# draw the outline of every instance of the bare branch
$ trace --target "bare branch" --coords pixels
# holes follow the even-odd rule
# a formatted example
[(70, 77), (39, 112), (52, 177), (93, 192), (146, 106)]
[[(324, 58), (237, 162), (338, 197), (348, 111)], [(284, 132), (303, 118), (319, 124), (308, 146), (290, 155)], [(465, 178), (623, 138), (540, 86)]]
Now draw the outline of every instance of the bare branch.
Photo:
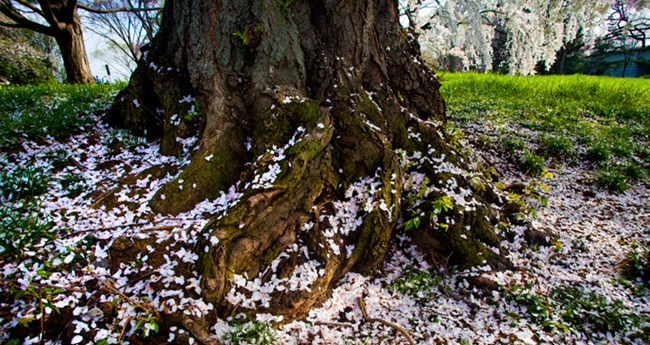
[(159, 11), (163, 9), (159, 7), (151, 8), (133, 8), (123, 7), (119, 8), (101, 9), (94, 8), (83, 4), (77, 4), (77, 7), (84, 10), (92, 13), (101, 14), (105, 14), (121, 12), (130, 12), (137, 13), (142, 12)]
[(46, 26), (30, 20), (25, 17), (16, 9), (11, 5), (9, 1), (3, 1), (0, 7), (0, 13), (2, 13), (10, 19), (15, 22), (15, 25), (6, 25), (4, 26), (18, 27), (23, 28), (41, 33), (46, 35), (53, 36), (54, 32), (53, 28)]
[(21, 26), (16, 23), (11, 23), (0, 21), (0, 26), (14, 28), (22, 28), (22, 26)]
[(24, 0), (15, 0), (23, 6), (30, 9), (31, 10), (35, 13), (40, 14), (38, 15), (43, 16), (43, 13), (40, 8), (39, 8), (32, 3)]

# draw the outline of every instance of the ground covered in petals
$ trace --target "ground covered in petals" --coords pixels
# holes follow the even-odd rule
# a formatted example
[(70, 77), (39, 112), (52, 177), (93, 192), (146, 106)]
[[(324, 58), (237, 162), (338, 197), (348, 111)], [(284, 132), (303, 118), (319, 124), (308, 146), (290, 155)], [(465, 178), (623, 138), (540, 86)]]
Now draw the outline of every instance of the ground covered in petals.
[[(462, 271), (448, 265), (431, 266), (418, 252), (408, 232), (396, 237), (381, 270), (374, 277), (348, 273), (322, 307), (312, 310), (307, 318), (283, 324), (281, 317), (259, 313), (254, 321), (236, 316), (213, 324), (209, 331), (228, 344), (410, 344), (532, 344), (649, 343), (650, 325), (650, 189), (647, 182), (649, 113), (622, 115), (605, 124), (596, 116), (588, 116), (595, 135), (614, 136), (618, 132), (608, 127), (619, 123), (628, 133), (608, 148), (597, 138), (581, 138), (568, 130), (563, 132), (569, 143), (560, 140), (560, 133), (545, 129), (544, 115), (533, 119), (513, 115), (514, 109), (500, 117), (497, 95), (491, 105), (465, 94), (474, 101), (462, 103), (456, 94), (448, 92), (450, 122), (449, 135), (472, 151), (473, 160), (492, 165), (502, 198), (516, 199), (523, 204), (519, 224), (501, 223), (498, 230), (514, 270), (496, 272), (485, 266)], [(185, 249), (195, 245), (199, 232), (212, 216), (222, 214), (239, 202), (240, 195), (234, 187), (214, 200), (205, 200), (192, 210), (173, 217), (153, 213), (147, 205), (161, 186), (174, 179), (187, 163), (195, 140), (184, 140), (185, 152), (175, 158), (158, 155), (159, 145), (101, 125), (98, 115), (87, 114), (78, 130), (50, 136), (45, 128), (20, 132), (3, 120), (0, 160), (0, 343), (47, 343), (98, 344), (162, 342), (195, 343), (184, 329), (159, 327), (165, 314), (180, 311), (186, 315), (203, 316), (214, 307), (201, 299), (201, 276), (192, 271), (197, 255)], [(286, 284), (308, 284), (314, 269), (307, 267)], [(2, 117), (21, 118), (20, 109), (3, 109)], [(89, 109), (99, 114), (108, 103), (109, 97)]]

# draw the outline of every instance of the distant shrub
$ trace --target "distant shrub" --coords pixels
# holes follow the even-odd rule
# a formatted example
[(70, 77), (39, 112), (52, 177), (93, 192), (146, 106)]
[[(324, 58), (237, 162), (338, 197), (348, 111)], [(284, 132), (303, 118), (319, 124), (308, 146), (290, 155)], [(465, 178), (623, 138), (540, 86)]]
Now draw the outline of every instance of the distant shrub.
[(52, 38), (29, 30), (0, 27), (0, 77), (5, 79), (13, 85), (35, 84), (48, 82), (55, 79), (56, 59), (52, 53), (55, 43)]

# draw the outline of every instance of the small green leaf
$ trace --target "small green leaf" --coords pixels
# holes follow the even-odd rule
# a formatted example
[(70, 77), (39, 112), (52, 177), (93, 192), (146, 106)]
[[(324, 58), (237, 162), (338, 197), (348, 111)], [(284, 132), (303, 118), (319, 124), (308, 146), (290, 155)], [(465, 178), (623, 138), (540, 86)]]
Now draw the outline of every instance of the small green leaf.
[(405, 230), (408, 232), (416, 229), (419, 228), (420, 223), (420, 219), (419, 217), (415, 217), (407, 222), (405, 226)]

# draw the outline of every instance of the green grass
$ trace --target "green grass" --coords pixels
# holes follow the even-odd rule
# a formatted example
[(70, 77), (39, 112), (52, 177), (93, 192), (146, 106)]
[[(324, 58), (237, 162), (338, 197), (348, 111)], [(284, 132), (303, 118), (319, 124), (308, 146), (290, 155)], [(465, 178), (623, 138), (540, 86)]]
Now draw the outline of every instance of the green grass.
[[(580, 288), (566, 285), (562, 285), (552, 289), (548, 294), (536, 294), (527, 289), (516, 288), (507, 296), (526, 309), (528, 318), (543, 327), (548, 331), (557, 330), (564, 332), (583, 332), (591, 339), (596, 332), (603, 333), (621, 331), (629, 332), (632, 337), (648, 340), (647, 332), (649, 316), (627, 307), (619, 300), (610, 300), (604, 296), (585, 291)], [(519, 315), (510, 315), (517, 319)]]
[(444, 277), (440, 275), (435, 275), (427, 271), (414, 271), (408, 270), (401, 276), (391, 283), (388, 287), (389, 289), (413, 296), (418, 296), (422, 298), (429, 298), (433, 292), (433, 288), (442, 284)]
[(139, 145), (147, 144), (146, 138), (133, 135), (128, 130), (111, 128), (107, 131), (106, 135), (103, 139), (103, 144), (113, 149), (122, 144), (127, 147), (133, 148)]
[(541, 174), (544, 170), (545, 166), (544, 157), (538, 155), (534, 153), (527, 150), (524, 150), (522, 154), (516, 155), (516, 161), (517, 165), (520, 170), (529, 174), (532, 176), (537, 176)]
[(548, 155), (555, 157), (569, 157), (573, 156), (575, 152), (575, 148), (573, 142), (569, 139), (563, 136), (545, 134), (542, 137), (540, 143), (540, 149), (544, 151)]
[(59, 181), (63, 189), (67, 191), (69, 197), (74, 197), (78, 196), (83, 193), (86, 189), (86, 185), (84, 177), (80, 174), (75, 174), (69, 173), (62, 176)]
[(36, 140), (49, 136), (56, 138), (63, 138), (69, 135), (86, 129), (93, 123), (89, 114), (103, 109), (108, 106), (118, 90), (124, 86), (123, 84), (103, 84), (83, 85), (53, 84), (10, 87), (0, 89), (0, 148), (11, 147), (25, 139)]
[[(479, 123), (485, 128), (485, 132), (495, 131), (499, 133), (498, 138), (501, 150), (510, 153), (520, 169), (535, 174), (540, 159), (535, 159), (532, 154), (567, 164), (577, 159), (592, 162), (595, 169), (604, 170), (606, 166), (621, 165), (636, 165), (646, 170), (650, 163), (648, 155), (650, 144), (650, 82), (641, 79), (583, 76), (511, 76), (471, 73), (441, 74), (443, 96), (446, 100), (449, 118), (458, 123), (461, 128), (467, 123)], [(631, 181), (646, 178), (645, 174), (635, 176), (622, 168), (623, 179), (628, 186)], [(532, 167), (523, 156), (521, 152), (528, 152), (529, 158), (534, 160)], [(616, 184), (610, 184), (617, 190)]]
[(639, 283), (648, 287), (650, 287), (650, 244), (642, 245), (636, 242), (632, 243), (632, 249), (621, 263), (622, 275), (624, 278), (632, 282)]
[(28, 167), (18, 167), (11, 171), (6, 169), (0, 170), (0, 194), (8, 200), (12, 201), (25, 199), (29, 200), (46, 192), (51, 178), (50, 174), (42, 168), (30, 166)]
[(53, 239), (53, 234), (51, 231), (52, 226), (50, 221), (39, 212), (39, 205), (35, 202), (25, 202), (27, 203), (12, 205), (0, 205), (0, 257), (7, 255), (12, 256), (17, 256), (31, 249), (33, 244), (39, 243), (42, 239)]
[[(90, 114), (107, 107), (118, 90), (125, 85), (117, 84), (70, 85), (52, 83), (43, 85), (4, 87), (0, 89), (0, 150), (12, 149), (25, 140), (39, 140), (49, 137), (60, 139), (87, 129), (94, 124), (94, 118)], [(51, 222), (40, 210), (39, 196), (47, 192), (53, 178), (49, 167), (31, 166), (28, 162), (11, 169), (5, 164), (0, 164), (0, 198), (8, 202), (0, 206), (0, 256), (17, 256), (30, 249), (41, 240), (53, 238)], [(61, 177), (58, 181), (72, 198), (84, 192), (86, 186), (80, 174), (68, 174)], [(67, 165), (70, 154), (60, 149), (51, 151), (50, 162), (53, 169), (60, 169)]]

